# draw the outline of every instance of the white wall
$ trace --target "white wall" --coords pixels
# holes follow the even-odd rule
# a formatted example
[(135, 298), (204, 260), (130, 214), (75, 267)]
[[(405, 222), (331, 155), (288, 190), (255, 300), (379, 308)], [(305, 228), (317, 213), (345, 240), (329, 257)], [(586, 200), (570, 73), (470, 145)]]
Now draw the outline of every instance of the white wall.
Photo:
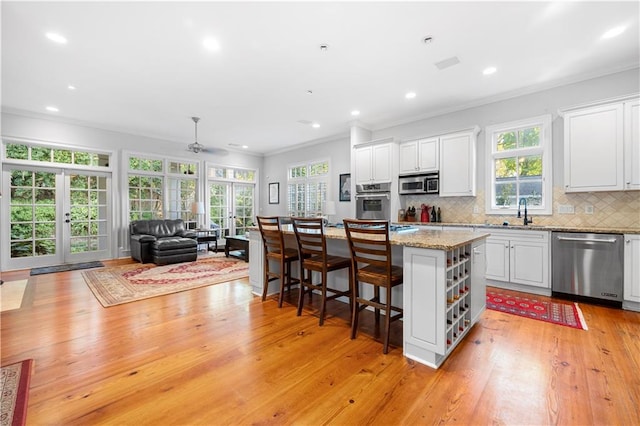
[(331, 218), (332, 221), (338, 221), (345, 217), (351, 217), (350, 210), (350, 202), (339, 202), (339, 174), (350, 173), (351, 164), (350, 159), (350, 137), (346, 134), (334, 139), (325, 140), (311, 144), (307, 144), (302, 147), (284, 152), (268, 155), (264, 160), (261, 189), (264, 194), (268, 193), (267, 187), (269, 182), (280, 182), (280, 204), (269, 204), (266, 195), (260, 202), (260, 215), (270, 216), (274, 215), (287, 216), (287, 195), (286, 191), (287, 175), (287, 168), (292, 165), (328, 158), (330, 162), (330, 181), (328, 191), (328, 198), (336, 202), (336, 216)]

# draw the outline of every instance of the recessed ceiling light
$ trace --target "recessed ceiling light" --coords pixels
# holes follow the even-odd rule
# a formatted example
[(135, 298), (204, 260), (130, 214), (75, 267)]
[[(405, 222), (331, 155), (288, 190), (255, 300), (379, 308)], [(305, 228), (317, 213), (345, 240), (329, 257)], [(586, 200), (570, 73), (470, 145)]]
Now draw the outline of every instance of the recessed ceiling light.
[(406, 99), (412, 99), (416, 97), (416, 93), (414, 92), (408, 92), (405, 96)]
[(72, 85), (68, 85), (68, 89), (74, 91), (72, 90), (76, 90), (76, 87)]
[(624, 26), (619, 26), (608, 30), (601, 37), (601, 39), (606, 39), (613, 38), (619, 35), (625, 31), (626, 27)]
[(54, 112), (59, 112), (59, 109), (57, 107), (53, 106), (47, 106), (46, 109), (47, 111)]
[(326, 52), (328, 49), (328, 45), (326, 44), (322, 44), (320, 45), (320, 49), (322, 52)]
[(57, 42), (55, 43), (65, 44), (67, 43), (67, 39), (63, 36), (57, 33), (49, 32), (47, 34), (46, 32), (46, 37), (52, 41)]
[(351, 115), (353, 116), (357, 116), (360, 115), (360, 111), (358, 110), (353, 110), (352, 112), (351, 110)]
[(423, 40), (424, 43), (427, 44), (431, 44), (433, 41), (433, 37), (429, 36), (426, 36)]
[(484, 75), (490, 75), (496, 72), (497, 70), (497, 68), (495, 67), (488, 67), (484, 69), (483, 72)]
[(250, 147), (247, 145), (242, 145), (243, 150), (244, 149), (248, 149)]
[(319, 128), (320, 126), (321, 125), (317, 123), (313, 123), (311, 126), (314, 128)]
[(216, 39), (209, 37), (208, 37), (204, 39), (202, 43), (205, 48), (211, 51), (216, 51), (220, 49), (220, 47), (219, 43)]
[(313, 95), (313, 91), (312, 90), (308, 90), (305, 92), (309, 95)]

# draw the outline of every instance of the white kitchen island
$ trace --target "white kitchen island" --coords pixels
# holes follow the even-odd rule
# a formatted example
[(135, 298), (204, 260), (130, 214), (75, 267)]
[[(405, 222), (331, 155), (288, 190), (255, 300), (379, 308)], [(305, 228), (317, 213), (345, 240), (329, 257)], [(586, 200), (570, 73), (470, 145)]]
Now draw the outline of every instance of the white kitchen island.
[[(459, 231), (420, 230), (411, 232), (391, 233), (393, 263), (404, 267), (404, 284), (393, 289), (394, 304), (401, 299), (404, 311), (403, 324), (403, 350), (406, 357), (437, 369), (478, 320), (485, 307), (486, 298), (485, 269), (485, 240), (490, 234)], [(250, 282), (256, 295), (262, 295), (263, 275), (263, 248), (259, 230), (253, 229), (249, 231), (250, 247)], [(327, 248), (330, 253), (349, 257), (344, 229), (327, 227), (325, 233), (327, 240)], [(344, 270), (328, 274), (333, 286), (344, 289), (348, 288), (348, 273)], [(295, 247), (295, 238), (291, 227), (284, 226), (283, 230), (287, 246)], [(279, 281), (270, 282), (269, 295), (279, 291)], [(297, 275), (298, 267), (296, 261), (293, 272)], [(363, 291), (365, 297), (370, 296)], [(366, 291), (371, 286), (365, 286)]]

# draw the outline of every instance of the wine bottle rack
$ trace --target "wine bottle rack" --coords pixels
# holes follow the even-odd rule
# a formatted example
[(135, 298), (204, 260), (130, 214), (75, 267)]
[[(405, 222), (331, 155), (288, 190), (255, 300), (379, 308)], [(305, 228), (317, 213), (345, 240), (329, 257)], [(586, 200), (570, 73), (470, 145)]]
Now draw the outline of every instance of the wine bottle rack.
[(470, 273), (471, 245), (466, 245), (446, 252), (446, 327), (447, 351), (452, 350), (471, 325), (471, 299), (470, 295), (471, 283)]

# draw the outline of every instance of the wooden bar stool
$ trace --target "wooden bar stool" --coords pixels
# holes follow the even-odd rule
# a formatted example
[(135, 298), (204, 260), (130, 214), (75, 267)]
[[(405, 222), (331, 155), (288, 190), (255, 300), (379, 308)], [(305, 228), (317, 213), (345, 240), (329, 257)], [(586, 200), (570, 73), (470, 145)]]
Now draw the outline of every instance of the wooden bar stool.
[[(368, 306), (372, 306), (375, 310), (375, 324), (379, 326), (381, 309), (385, 310), (385, 327), (383, 353), (388, 353), (390, 327), (390, 323), (403, 317), (403, 309), (392, 305), (392, 288), (403, 283), (403, 274), (402, 267), (392, 265), (392, 258), (389, 234), (389, 222), (378, 220), (352, 220), (346, 219), (343, 221), (351, 254), (353, 281), (353, 295), (354, 303), (352, 311), (352, 325), (351, 338), (356, 339), (359, 313)], [(359, 285), (361, 282), (373, 285), (374, 297), (370, 299), (360, 297)], [(380, 288), (385, 288), (385, 302), (381, 303)], [(393, 312), (398, 312), (394, 317)]]
[[(327, 252), (322, 218), (291, 218), (297, 243), (300, 262), (300, 275), (301, 279), (297, 315), (301, 315), (305, 294), (309, 293), (310, 300), (314, 289), (321, 292), (321, 300), (319, 326), (323, 326), (326, 309), (326, 302), (342, 296), (349, 297), (350, 307), (354, 305), (351, 297), (352, 287), (351, 259), (329, 254)], [(328, 272), (349, 268), (349, 290), (340, 290), (330, 287), (328, 281)], [(313, 271), (321, 273), (321, 279), (319, 283), (313, 284)]]
[[(292, 278), (291, 273), (291, 263), (298, 260), (298, 253), (296, 249), (292, 248), (286, 248), (284, 242), (284, 238), (281, 230), (280, 219), (276, 216), (271, 217), (259, 216), (257, 218), (260, 231), (264, 246), (264, 276), (262, 302), (266, 299), (269, 281), (280, 280), (280, 285), (278, 307), (282, 307), (284, 295), (284, 288), (286, 284), (290, 293), (291, 288), (291, 284), (298, 283), (300, 280)], [(277, 262), (279, 266), (279, 270), (275, 272), (270, 269), (270, 262)]]

